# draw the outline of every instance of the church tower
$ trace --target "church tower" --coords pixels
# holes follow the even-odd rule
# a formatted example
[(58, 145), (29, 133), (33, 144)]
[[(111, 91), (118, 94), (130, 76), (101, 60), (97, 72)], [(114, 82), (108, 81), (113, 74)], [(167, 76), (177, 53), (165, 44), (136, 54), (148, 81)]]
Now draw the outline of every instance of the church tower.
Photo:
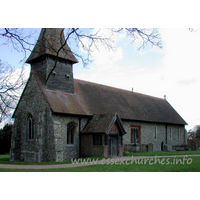
[(73, 70), (73, 64), (78, 62), (69, 47), (65, 41), (64, 33), (62, 28), (42, 28), (39, 38), (31, 54), (25, 63), (31, 64), (31, 70), (36, 70), (38, 73), (42, 82), (46, 89), (64, 92), (69, 93), (74, 93)]

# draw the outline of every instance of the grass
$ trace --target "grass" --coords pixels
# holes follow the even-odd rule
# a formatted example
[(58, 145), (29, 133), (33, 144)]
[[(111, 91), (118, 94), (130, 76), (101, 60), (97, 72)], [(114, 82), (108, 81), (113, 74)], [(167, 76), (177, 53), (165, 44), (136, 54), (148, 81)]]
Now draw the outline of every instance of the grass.
[(154, 155), (161, 156), (177, 155), (189, 155), (200, 154), (200, 150), (194, 151), (189, 150), (187, 151), (179, 151), (165, 152), (161, 151), (159, 152), (142, 152), (136, 153), (126, 152), (125, 151), (123, 155), (126, 156), (156, 156)]
[(40, 162), (42, 163), (34, 162), (30, 162), (14, 161), (10, 161), (10, 155), (8, 154), (0, 154), (0, 164), (10, 164), (25, 165), (45, 165), (60, 164), (71, 164), (71, 161), (59, 162)]
[[(35, 170), (13, 169), (0, 169), (0, 172), (199, 172), (200, 170), (200, 157), (188, 157), (188, 165), (186, 161), (184, 164), (179, 163), (177, 165), (176, 163), (179, 159), (183, 161), (183, 158), (169, 158), (169, 165), (165, 164), (161, 164), (157, 161), (155, 165), (155, 159), (153, 159), (151, 165), (148, 161), (146, 164), (144, 164), (144, 159), (142, 164), (140, 159), (139, 162), (135, 163), (135, 161), (132, 165), (129, 161), (129, 165), (126, 165), (126, 163), (122, 164), (118, 163), (119, 164), (112, 164), (106, 165), (108, 164), (100, 165), (94, 165), (83, 167), (71, 168), (59, 169), (55, 169)], [(192, 158), (192, 162), (191, 164), (191, 160)]]
[[(15, 161), (10, 161), (10, 155), (8, 154), (0, 154), (0, 164), (10, 164), (25, 165), (49, 165), (64, 164), (69, 164), (73, 163), (71, 161), (57, 162), (39, 162), (41, 163), (37, 162), (31, 162)], [(105, 157), (92, 157), (91, 159), (95, 159), (99, 158), (97, 159), (100, 160), (104, 158)]]
[[(58, 169), (33, 170), (15, 169), (0, 169), (0, 172), (200, 172), (200, 157), (189, 157), (189, 155), (194, 154), (200, 154), (200, 150), (196, 151), (187, 151), (169, 152), (165, 152), (143, 153), (126, 153), (130, 156), (134, 155), (134, 158), (137, 159), (137, 156), (153, 156), (158, 155), (156, 156), (165, 155), (188, 155), (183, 164), (183, 158), (174, 157), (172, 158), (164, 158), (164, 160), (156, 158), (157, 159), (153, 158), (150, 163), (150, 161), (146, 159), (140, 159), (135, 161), (135, 160), (131, 163), (131, 161), (126, 162), (122, 162), (106, 164), (102, 161), (105, 165), (99, 164), (101, 165), (91, 165), (83, 167), (72, 168)], [(9, 161), (9, 154), (0, 155), (0, 164), (9, 164), (11, 163), (16, 164), (38, 164), (38, 163), (20, 162), (13, 162)], [(40, 164), (61, 164), (57, 163), (51, 162), (53, 163), (39, 163)], [(70, 162), (62, 162), (62, 164), (67, 163), (72, 163)], [(101, 159), (103, 158), (99, 158), (99, 160)]]
[[(153, 153), (147, 152), (134, 153), (128, 152), (124, 152), (123, 156), (157, 156), (155, 155), (159, 156), (176, 155), (185, 155), (200, 154), (200, 150), (196, 151), (184, 151), (166, 152), (151, 152)], [(28, 165), (47, 165), (64, 164), (71, 164), (71, 161), (59, 162), (40, 162), (42, 163), (34, 162), (30, 162), (14, 161), (10, 161), (10, 155), (8, 154), (0, 154), (0, 164), (11, 164)], [(93, 157), (90, 159), (96, 159), (100, 160), (104, 158), (102, 157)]]

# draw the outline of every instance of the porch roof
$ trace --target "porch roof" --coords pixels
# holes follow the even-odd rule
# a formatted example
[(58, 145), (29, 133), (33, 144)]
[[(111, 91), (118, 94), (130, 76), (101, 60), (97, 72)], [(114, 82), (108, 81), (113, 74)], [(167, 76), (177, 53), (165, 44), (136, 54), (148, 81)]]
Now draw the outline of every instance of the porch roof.
[(116, 122), (118, 126), (121, 133), (124, 134), (126, 133), (122, 125), (121, 121), (118, 116), (117, 113), (104, 113), (102, 114), (95, 114), (91, 120), (87, 123), (85, 127), (81, 133), (83, 134), (90, 133), (103, 133), (108, 134), (113, 126), (115, 122)]

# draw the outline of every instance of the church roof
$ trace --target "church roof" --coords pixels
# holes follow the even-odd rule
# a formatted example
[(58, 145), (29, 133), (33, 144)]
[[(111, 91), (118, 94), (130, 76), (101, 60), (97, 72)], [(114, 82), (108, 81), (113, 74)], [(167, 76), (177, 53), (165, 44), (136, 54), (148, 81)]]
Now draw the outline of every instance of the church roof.
[[(31, 54), (27, 60), (26, 63), (30, 63), (34, 61), (36, 59), (44, 55), (58, 56), (59, 58), (70, 60), (71, 62), (75, 63), (79, 62), (77, 60), (70, 49), (67, 43), (65, 45), (65, 39), (64, 35), (63, 30), (62, 28), (43, 28), (41, 31), (39, 38)], [(63, 46), (61, 45), (64, 45), (62, 49), (60, 50), (58, 55), (57, 54), (58, 50)]]
[(117, 112), (120, 119), (125, 120), (131, 120), (149, 122), (186, 125), (187, 124), (170, 104), (164, 99), (159, 98), (146, 95), (130, 91), (124, 90), (102, 85), (80, 80), (74, 79), (74, 83), (75, 93), (71, 94), (54, 91), (46, 90), (42, 84), (38, 75), (36, 71), (33, 71), (34, 75), (42, 90), (51, 108), (54, 113), (92, 116), (96, 113), (108, 113)]

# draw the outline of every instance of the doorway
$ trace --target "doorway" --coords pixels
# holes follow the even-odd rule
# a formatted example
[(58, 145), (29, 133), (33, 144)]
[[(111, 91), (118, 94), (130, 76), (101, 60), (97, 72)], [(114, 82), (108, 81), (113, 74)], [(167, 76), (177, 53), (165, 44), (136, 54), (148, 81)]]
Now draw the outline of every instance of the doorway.
[(117, 156), (118, 154), (118, 137), (116, 136), (110, 136), (109, 139), (109, 155), (112, 156)]

